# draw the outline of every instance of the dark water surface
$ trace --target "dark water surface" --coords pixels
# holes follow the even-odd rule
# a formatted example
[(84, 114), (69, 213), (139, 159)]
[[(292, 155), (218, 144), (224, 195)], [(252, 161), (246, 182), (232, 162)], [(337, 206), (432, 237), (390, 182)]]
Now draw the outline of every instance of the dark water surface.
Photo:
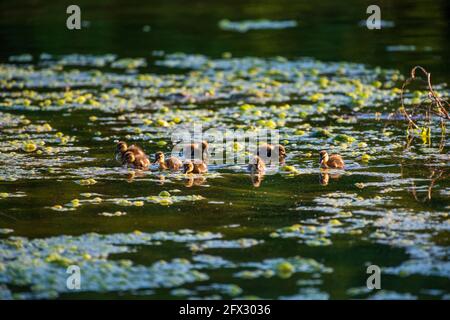
[[(448, 142), (435, 122), (431, 129), (431, 144), (417, 135), (408, 147), (406, 139), (406, 122), (389, 116), (399, 108), (398, 89), (412, 66), (420, 64), (430, 71), (439, 91), (448, 96), (449, 68), (449, 1), (381, 1), (382, 19), (393, 25), (373, 32), (360, 25), (370, 1), (255, 1), (78, 1), (85, 24), (80, 32), (65, 29), (65, 8), (70, 2), (28, 1), (0, 3), (0, 118), (0, 298), (137, 298), (236, 298), (241, 297), (309, 299), (373, 298), (448, 299), (450, 294), (449, 230), (450, 196)], [(182, 173), (132, 172), (119, 166), (113, 159), (115, 140), (122, 139), (141, 145), (152, 156), (158, 149), (169, 153), (171, 131), (200, 123), (206, 128), (257, 130), (261, 128), (278, 128), (289, 155), (281, 172), (266, 176), (259, 187), (254, 187), (244, 166), (212, 165), (204, 182), (200, 176), (192, 184)], [(218, 27), (221, 19), (235, 21), (265, 19), (298, 21), (296, 27), (274, 30), (227, 31)], [(346, 158), (347, 170), (324, 172), (318, 168), (318, 151), (326, 148), (340, 153)], [(80, 265), (82, 276), (82, 291), (75, 293), (66, 288), (66, 266)], [(366, 289), (366, 267), (374, 263), (382, 268), (382, 291)], [(426, 94), (417, 90), (407, 95), (407, 103)], [(127, 214), (109, 217), (102, 213), (114, 214), (118, 211)]]

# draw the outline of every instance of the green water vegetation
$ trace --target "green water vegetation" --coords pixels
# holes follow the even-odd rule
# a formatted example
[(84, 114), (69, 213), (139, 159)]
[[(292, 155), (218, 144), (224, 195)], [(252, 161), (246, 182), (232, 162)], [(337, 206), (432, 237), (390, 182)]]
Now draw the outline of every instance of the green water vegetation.
[[(448, 298), (450, 272), (448, 235), (450, 228), (449, 211), (448, 146), (442, 119), (448, 118), (447, 88), (442, 84), (431, 86), (429, 73), (420, 67), (414, 70), (424, 71), (429, 79), (425, 88), (402, 87), (405, 78), (400, 71), (346, 62), (324, 62), (313, 59), (236, 57), (228, 53), (216, 58), (195, 54), (154, 52), (147, 57), (121, 57), (115, 54), (19, 55), (0, 65), (0, 298), (13, 299), (101, 296), (168, 298), (282, 298), (286, 299), (371, 298)], [(158, 151), (169, 152), (173, 146), (171, 136), (174, 130), (188, 129), (200, 122), (204, 129), (242, 130), (244, 137), (265, 129), (279, 129), (281, 144), (288, 150), (285, 162), (278, 172), (266, 176), (256, 184), (250, 180), (244, 164), (210, 164), (207, 174), (188, 177), (180, 172), (124, 168), (116, 163), (113, 156), (116, 142), (120, 140), (138, 144), (150, 155)], [(386, 279), (380, 292), (364, 291), (367, 264), (379, 264)], [(345, 159), (345, 170), (320, 169), (318, 160), (320, 150), (338, 153)], [(82, 290), (75, 293), (66, 288), (66, 267), (73, 264), (79, 265), (83, 275)], [(274, 21), (236, 23), (222, 20), (221, 28), (242, 32), (265, 27), (278, 28)], [(247, 158), (251, 156), (239, 141), (226, 142), (223, 147)], [(408, 120), (410, 135), (405, 138), (405, 115)], [(422, 118), (418, 110), (429, 112)]]

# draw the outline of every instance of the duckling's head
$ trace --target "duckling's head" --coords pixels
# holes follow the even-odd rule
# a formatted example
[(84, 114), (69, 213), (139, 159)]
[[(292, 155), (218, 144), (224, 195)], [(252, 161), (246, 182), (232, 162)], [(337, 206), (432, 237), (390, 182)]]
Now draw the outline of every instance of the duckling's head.
[(155, 164), (158, 163), (164, 162), (165, 158), (164, 153), (160, 151), (156, 153), (155, 154)]
[(124, 153), (123, 158), (123, 163), (126, 164), (134, 163), (136, 159), (134, 154), (132, 153), (134, 152), (128, 151)]
[(284, 159), (286, 156), (286, 150), (284, 146), (282, 145), (277, 146), (279, 147), (279, 157)]
[(117, 152), (124, 153), (126, 152), (128, 148), (127, 144), (123, 141), (119, 141), (117, 144)]
[(191, 173), (193, 171), (194, 167), (194, 165), (192, 161), (191, 161), (188, 160), (183, 163), (183, 172), (186, 174)]
[(320, 164), (328, 162), (329, 157), (327, 151), (323, 150), (321, 152), (320, 150), (319, 157), (319, 162)]

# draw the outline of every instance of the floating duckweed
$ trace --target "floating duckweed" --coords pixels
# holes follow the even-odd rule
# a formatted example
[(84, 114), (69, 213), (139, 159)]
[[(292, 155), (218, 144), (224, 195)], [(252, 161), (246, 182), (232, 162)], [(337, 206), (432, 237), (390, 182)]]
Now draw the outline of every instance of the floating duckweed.
[(255, 106), (250, 104), (245, 104), (240, 106), (240, 110), (244, 111), (248, 111), (254, 108), (255, 108)]
[(169, 197), (171, 196), (169, 192), (167, 191), (162, 191), (159, 193), (159, 197)]
[(165, 141), (161, 141), (163, 140), (159, 141), (158, 140), (157, 145), (160, 147), (162, 147), (167, 145), (167, 142)]
[(84, 186), (89, 185), (93, 185), (97, 183), (98, 182), (94, 179), (90, 178), (88, 179), (84, 179), (76, 181), (76, 183), (77, 183)]
[(90, 116), (89, 119), (91, 122), (94, 122), (98, 120), (99, 119), (95, 116)]
[(59, 253), (51, 253), (45, 260), (45, 262), (52, 263), (66, 267), (67, 267), (72, 264), (73, 264), (73, 261), (60, 255)]
[(3, 192), (0, 193), (0, 198), (7, 198), (9, 195), (9, 193)]
[(277, 127), (277, 123), (275, 121), (271, 120), (267, 120), (265, 123), (265, 127), (269, 128), (270, 129), (276, 129)]
[(342, 224), (339, 220), (335, 219), (333, 219), (329, 221), (330, 224), (334, 226), (338, 226)]
[(28, 152), (33, 152), (37, 150), (37, 146), (33, 143), (29, 142), (24, 144), (23, 143), (22, 149), (23, 151)]
[(144, 206), (144, 202), (142, 201), (136, 201), (132, 204), (135, 206), (139, 206), (137, 207)]
[(168, 127), (170, 126), (168, 122), (166, 120), (162, 119), (157, 119), (156, 122), (157, 125), (163, 127)]
[(162, 205), (167, 206), (172, 204), (174, 202), (170, 199), (169, 198), (165, 199), (162, 199), (158, 202)]
[(368, 162), (370, 160), (371, 156), (367, 154), (363, 154), (361, 157), (361, 161), (366, 162)]
[(86, 260), (91, 260), (92, 258), (92, 256), (88, 253), (84, 253), (82, 256), (83, 259)]
[[(403, 149), (396, 136), (401, 132), (397, 125), (388, 126), (389, 130), (381, 130), (401, 90), (390, 86), (385, 79), (396, 78), (396, 73), (373, 70), (358, 64), (339, 64), (277, 58), (261, 59), (252, 57), (214, 60), (200, 55), (161, 54), (156, 57), (156, 66), (185, 69), (168, 74), (141, 75), (137, 72), (114, 72), (109, 68), (115, 59), (84, 57), (50, 57), (33, 69), (28, 66), (2, 65), (0, 84), (3, 89), (0, 108), (14, 107), (13, 114), (0, 111), (0, 126), (4, 135), (0, 161), (8, 164), (0, 174), (0, 181), (18, 181), (18, 184), (4, 185), (12, 190), (33, 178), (44, 185), (47, 178), (54, 182), (51, 191), (72, 177), (104, 179), (104, 210), (112, 212), (100, 216), (120, 216), (124, 214), (108, 194), (127, 193), (128, 187), (116, 176), (123, 171), (109, 166), (114, 139), (123, 139), (130, 143), (157, 145), (159, 140), (170, 141), (170, 132), (163, 127), (182, 123), (187, 126), (205, 120), (205, 126), (258, 131), (275, 125), (280, 131), (280, 140), (289, 139), (288, 164), (307, 174), (302, 181), (281, 176), (267, 177), (263, 183), (267, 188), (248, 194), (260, 198), (251, 209), (260, 210), (273, 195), (282, 207), (290, 203), (294, 214), (301, 218), (302, 224), (273, 230), (265, 229), (276, 246), (299, 242), (299, 248), (330, 245), (338, 235), (363, 235), (362, 240), (392, 248), (401, 245), (407, 263), (391, 268), (391, 274), (413, 274), (449, 276), (445, 263), (446, 243), (441, 241), (450, 224), (444, 213), (449, 208), (444, 198), (450, 193), (444, 180), (436, 181), (427, 203), (433, 206), (414, 206), (400, 199), (426, 199), (428, 191), (429, 174), (423, 180), (410, 164), (429, 157), (425, 166), (437, 174), (446, 166), (445, 149), (437, 151), (437, 144)], [(139, 246), (127, 248), (128, 244), (160, 245), (164, 240), (183, 239), (180, 243), (190, 248), (193, 240), (198, 250), (210, 247), (242, 248), (259, 242), (239, 239), (207, 242), (196, 233), (182, 232), (173, 234), (162, 232), (150, 235), (145, 233), (97, 236), (90, 234), (52, 239), (0, 241), (0, 297), (5, 290), (20, 288), (17, 297), (43, 299), (66, 291), (64, 281), (53, 284), (56, 276), (66, 279), (65, 269), (58, 266), (60, 258), (54, 255), (50, 264), (43, 260), (53, 252), (82, 265), (83, 281), (82, 289), (91, 292), (119, 292), (153, 295), (150, 289), (173, 285), (177, 288), (206, 276), (191, 272), (193, 268), (221, 271), (225, 268), (236, 268), (254, 278), (278, 275), (277, 266), (288, 260), (295, 272), (312, 272), (311, 277), (320, 276), (321, 269), (314, 263), (282, 259), (274, 259), (245, 264), (241, 259), (211, 263), (189, 263), (185, 260), (176, 261), (158, 262), (150, 266), (127, 263), (105, 257), (111, 253), (146, 250)], [(102, 115), (102, 135), (97, 137), (98, 128), (91, 123), (91, 130), (80, 132), (80, 138), (65, 136), (38, 119), (39, 125), (17, 115), (24, 106), (31, 111), (46, 108), (31, 118), (60, 109), (65, 120), (60, 129), (69, 130), (65, 122), (79, 119), (78, 111), (90, 113), (94, 106)], [(340, 175), (329, 169), (329, 188), (340, 190), (326, 195), (318, 185), (318, 150), (341, 153), (349, 161), (348, 170)], [(131, 205), (147, 200), (146, 207), (204, 199), (197, 195), (174, 195), (127, 198)], [(81, 68), (72, 74), (73, 68), (60, 68), (70, 59), (86, 62), (87, 68), (98, 59), (106, 61), (104, 73)], [(89, 198), (54, 206), (59, 211), (74, 210), (72, 206), (80, 203), (97, 214), (101, 197)], [(136, 175), (131, 186), (138, 191), (156, 182), (158, 176), (151, 171), (140, 176)], [(376, 158), (375, 168), (368, 169), (353, 163), (352, 159), (361, 159), (364, 151)], [(243, 211), (253, 200), (238, 189), (232, 205)], [(182, 174), (165, 172), (161, 173), (170, 189), (182, 184)], [(230, 188), (228, 171), (241, 171), (243, 166), (230, 167), (211, 166), (211, 171), (225, 171), (223, 189)], [(24, 141), (32, 141), (43, 156), (35, 157), (25, 154), (21, 148)], [(11, 202), (17, 193), (8, 194), (7, 214), (21, 208), (20, 201)], [(392, 150), (406, 162), (400, 173), (389, 155)], [(406, 103), (428, 97), (423, 93), (405, 92)], [(352, 193), (343, 192), (359, 180), (368, 188)], [(217, 194), (217, 186), (212, 183), (197, 189), (209, 194)], [(290, 187), (309, 184), (309, 193), (300, 194)], [(204, 208), (227, 206), (229, 202), (211, 201)], [(193, 285), (189, 297), (204, 296), (199, 287)], [(90, 138), (99, 142), (99, 148), (92, 142), (92, 151), (82, 145)], [(114, 66), (137, 66), (132, 60), (124, 60)], [(164, 208), (168, 214), (190, 208)], [(12, 274), (24, 275), (15, 282), (6, 277)], [(427, 139), (431, 134), (419, 131), (415, 135)], [(382, 196), (360, 198), (372, 191)], [(357, 148), (350, 145), (355, 139), (369, 142), (359, 142)], [(75, 249), (87, 239), (89, 246)], [(362, 122), (367, 125), (364, 132), (358, 131)], [(217, 280), (215, 271), (211, 275), (211, 283)], [(123, 183), (119, 189), (109, 190), (118, 183)], [(247, 249), (250, 256), (259, 250)], [(15, 90), (32, 86), (35, 90)], [(280, 181), (285, 188), (275, 190)], [(341, 221), (343, 225), (333, 225), (333, 220)], [(211, 286), (209, 290), (228, 291)], [(446, 95), (445, 87), (436, 86)], [(90, 121), (99, 120), (86, 114)], [(23, 245), (28, 251), (17, 251)], [(279, 105), (290, 101), (292, 106)], [(113, 84), (119, 88), (108, 91)], [(64, 92), (66, 86), (74, 89)], [(253, 103), (250, 108), (243, 102)]]
[(121, 200), (117, 200), (116, 203), (117, 205), (124, 206), (130, 206), (134, 204), (130, 201), (125, 199), (119, 199)]
[(99, 213), (99, 215), (107, 217), (117, 217), (126, 215), (128, 213), (121, 211), (117, 211), (113, 213), (105, 212)]
[(291, 263), (287, 262), (283, 262), (277, 265), (277, 270), (280, 274), (284, 274), (284, 275), (288, 274), (289, 275), (293, 273), (295, 269), (294, 270), (294, 266)]
[(328, 246), (332, 244), (331, 240), (322, 237), (320, 238), (310, 240), (306, 240), (305, 243), (307, 245), (312, 247), (323, 246)]
[(347, 211), (343, 211), (339, 212), (339, 215), (342, 217), (351, 217), (353, 216), (351, 212)]
[(311, 100), (313, 102), (317, 102), (325, 97), (324, 96), (322, 93), (316, 93), (314, 94), (310, 96), (309, 95), (309, 100)]
[(363, 142), (359, 142), (361, 143), (358, 143), (358, 147), (361, 148), (366, 148), (368, 146), (367, 143)]
[(283, 170), (289, 172), (296, 174), (298, 174), (301, 172), (293, 166), (289, 165), (285, 165), (287, 166), (283, 166)]
[(76, 103), (83, 104), (86, 102), (86, 98), (84, 96), (80, 96), (76, 98), (75, 101)]
[[(0, 228), (0, 234), (9, 234), (14, 232), (14, 230), (12, 229), (4, 228)], [(2, 268), (2, 264), (0, 262), (0, 272), (5, 271)]]
[(356, 140), (355, 138), (345, 134), (338, 134), (340, 135), (336, 135), (334, 138), (335, 141), (350, 143), (354, 142)]
[(80, 206), (80, 201), (77, 199), (73, 199), (71, 202), (72, 206), (75, 207), (76, 207)]
[(95, 203), (100, 203), (104, 200), (103, 199), (99, 197), (96, 197), (92, 199), (92, 202)]

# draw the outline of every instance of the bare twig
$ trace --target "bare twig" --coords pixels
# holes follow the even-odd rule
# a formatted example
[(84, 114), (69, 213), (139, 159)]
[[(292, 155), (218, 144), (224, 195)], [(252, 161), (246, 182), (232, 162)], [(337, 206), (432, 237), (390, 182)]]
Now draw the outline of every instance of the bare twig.
[[(403, 83), (401, 91), (401, 111), (405, 117), (408, 121), (408, 128), (420, 129), (420, 128), (413, 119), (413, 114), (415, 114), (419, 111), (425, 112), (425, 119), (429, 122), (431, 122), (433, 114), (441, 119), (441, 123), (442, 125), (444, 120), (450, 120), (449, 110), (450, 106), (449, 102), (439, 97), (432, 85), (431, 78), (431, 74), (424, 68), (420, 66), (415, 66), (411, 71), (411, 76)], [(405, 106), (404, 99), (404, 93), (406, 88), (412, 81), (417, 79), (417, 75), (416, 75), (418, 71), (422, 72), (426, 77), (427, 81), (428, 93), (428, 97), (427, 101), (419, 101), (421, 102), (413, 107), (410, 113)]]

